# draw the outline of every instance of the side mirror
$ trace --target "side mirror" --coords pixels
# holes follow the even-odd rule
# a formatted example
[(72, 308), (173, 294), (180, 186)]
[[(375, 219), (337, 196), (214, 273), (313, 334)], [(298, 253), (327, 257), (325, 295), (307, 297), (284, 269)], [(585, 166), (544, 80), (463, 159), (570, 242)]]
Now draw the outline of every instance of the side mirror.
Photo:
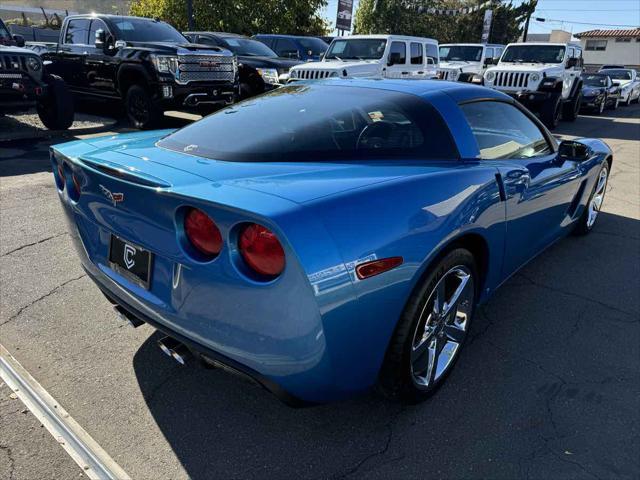
[(13, 39), (18, 47), (24, 47), (25, 45), (25, 40), (23, 36), (18, 34), (14, 34), (13, 37)]
[(494, 62), (493, 58), (487, 57), (486, 59), (485, 57), (484, 64), (486, 66), (493, 65), (494, 63)]
[(401, 63), (401, 57), (399, 52), (392, 52), (389, 57), (387, 64), (388, 66), (392, 66)]
[(584, 161), (589, 159), (592, 155), (592, 150), (588, 145), (572, 140), (565, 140), (560, 143), (558, 153), (558, 158), (563, 160)]
[(118, 41), (115, 41), (114, 47), (116, 50), (124, 48), (128, 45), (127, 44), (125, 41), (121, 40), (116, 40)]
[(97, 29), (95, 33), (94, 43), (95, 47), (100, 49), (104, 49), (106, 36), (105, 31), (101, 29)]
[(576, 58), (569, 58), (567, 62), (567, 67), (570, 68), (576, 67), (578, 63), (578, 59)]
[(615, 86), (620, 86), (620, 82), (618, 81), (614, 81), (611, 83)]

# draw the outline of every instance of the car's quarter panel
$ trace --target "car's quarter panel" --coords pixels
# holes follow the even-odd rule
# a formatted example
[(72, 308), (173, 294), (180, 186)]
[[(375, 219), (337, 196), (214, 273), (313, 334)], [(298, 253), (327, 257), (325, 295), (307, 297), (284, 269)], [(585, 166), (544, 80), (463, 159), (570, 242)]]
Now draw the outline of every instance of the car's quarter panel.
[[(381, 168), (399, 173), (397, 179), (311, 201), (305, 205), (316, 216), (320, 217), (336, 243), (345, 266), (334, 266), (327, 272), (312, 272), (313, 278), (318, 278), (318, 286), (326, 284), (328, 288), (319, 288), (319, 297), (333, 303), (343, 302), (343, 294), (331, 285), (334, 279), (347, 273), (352, 279), (357, 297), (357, 306), (350, 302), (323, 315), (324, 332), (333, 365), (341, 368), (340, 381), (344, 389), (360, 389), (372, 384), (382, 363), (387, 346), (409, 296), (432, 261), (449, 245), (466, 234), (476, 234), (486, 242), (489, 254), (484, 290), (488, 294), (501, 280), (501, 266), (505, 232), (505, 210), (495, 177), (496, 168), (476, 162), (462, 164), (456, 161), (397, 166), (392, 164)], [(361, 281), (354, 274), (355, 265), (366, 261), (397, 256), (403, 257), (403, 264), (395, 269)]]

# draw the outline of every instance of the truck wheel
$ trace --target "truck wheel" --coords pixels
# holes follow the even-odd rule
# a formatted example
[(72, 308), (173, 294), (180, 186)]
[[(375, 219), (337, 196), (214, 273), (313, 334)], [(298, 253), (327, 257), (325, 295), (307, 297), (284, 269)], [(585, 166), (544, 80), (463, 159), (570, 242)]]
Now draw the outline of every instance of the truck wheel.
[(540, 112), (540, 119), (547, 128), (552, 129), (556, 128), (558, 126), (562, 109), (562, 102), (561, 95), (555, 92), (542, 106)]
[(578, 116), (582, 101), (582, 93), (578, 91), (573, 98), (563, 105), (563, 114), (562, 116), (563, 120), (571, 121), (575, 121)]
[(131, 124), (134, 128), (146, 130), (154, 128), (159, 122), (162, 116), (162, 112), (153, 101), (146, 89), (139, 85), (133, 85), (127, 91), (125, 102), (125, 107), (127, 115)]
[(239, 99), (245, 99), (251, 97), (255, 95), (252, 88), (249, 84), (249, 83), (244, 82), (240, 84), (240, 92)]
[(51, 130), (66, 130), (71, 126), (74, 120), (74, 106), (73, 99), (64, 81), (59, 76), (53, 75), (47, 75), (44, 79), (47, 86), (47, 95), (36, 103), (36, 108), (39, 118), (46, 127)]

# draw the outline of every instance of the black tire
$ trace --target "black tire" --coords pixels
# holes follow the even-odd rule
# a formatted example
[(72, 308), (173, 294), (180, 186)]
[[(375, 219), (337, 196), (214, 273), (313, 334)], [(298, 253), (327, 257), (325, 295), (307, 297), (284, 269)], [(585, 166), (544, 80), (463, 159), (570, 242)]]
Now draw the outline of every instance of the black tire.
[[(593, 229), (606, 194), (606, 189), (609, 176), (609, 164), (605, 161), (600, 169), (593, 189), (583, 212), (576, 224), (573, 233), (577, 235), (586, 235)], [(603, 171), (605, 176), (601, 200), (596, 215), (591, 222), (590, 219), (591, 210), (590, 206), (599, 190), (601, 176), (603, 175)]]
[[(378, 388), (388, 398), (398, 398), (407, 403), (418, 403), (428, 398), (443, 384), (455, 365), (469, 332), (479, 285), (476, 262), (472, 254), (467, 249), (457, 248), (450, 251), (426, 272), (424, 279), (415, 289), (408, 301), (391, 338), (379, 376)], [(435, 377), (428, 385), (417, 384), (412, 355), (416, 352), (414, 343), (418, 329), (426, 329), (426, 322), (430, 323), (433, 313), (429, 313), (428, 318), (424, 318), (424, 311), (432, 311), (434, 290), (446, 276), (448, 278), (456, 268), (465, 268), (473, 281), (467, 286), (472, 295), (471, 301), (465, 298), (465, 304), (469, 311), (466, 317), (464, 335), (457, 348), (439, 377)], [(431, 334), (425, 338), (426, 333), (419, 335), (425, 344), (429, 339), (437, 341), (449, 341), (449, 337), (434, 327)], [(456, 285), (450, 285), (450, 289), (455, 290)]]
[(563, 105), (562, 112), (562, 119), (568, 121), (575, 121), (578, 116), (581, 107), (582, 99), (582, 94), (579, 89), (574, 96), (567, 102)]
[(66, 130), (73, 124), (74, 118), (74, 104), (72, 96), (63, 80), (59, 76), (53, 75), (45, 75), (44, 80), (47, 85), (47, 93), (45, 97), (37, 102), (36, 109), (39, 117), (43, 124), (50, 130)]
[(255, 93), (249, 83), (244, 82), (240, 84), (240, 90), (239, 99), (245, 99), (251, 97), (255, 95)]
[(540, 118), (543, 124), (548, 128), (552, 130), (558, 126), (560, 120), (562, 103), (561, 95), (555, 92), (542, 106), (540, 110)]
[(156, 127), (161, 121), (163, 113), (153, 100), (151, 96), (143, 86), (137, 85), (132, 85), (127, 91), (125, 99), (125, 107), (126, 113), (131, 125), (135, 128), (143, 130), (152, 129)]
[(611, 104), (609, 107), (610, 110), (617, 110), (619, 105), (619, 97), (616, 97), (616, 98)]

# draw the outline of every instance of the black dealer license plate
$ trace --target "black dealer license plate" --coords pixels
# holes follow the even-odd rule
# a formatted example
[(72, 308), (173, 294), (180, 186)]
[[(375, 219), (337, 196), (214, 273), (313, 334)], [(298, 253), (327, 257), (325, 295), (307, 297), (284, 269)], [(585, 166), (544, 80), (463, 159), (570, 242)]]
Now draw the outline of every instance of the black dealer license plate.
[(115, 235), (111, 235), (109, 254), (109, 261), (112, 268), (130, 280), (148, 290), (150, 281), (153, 256), (149, 251), (121, 239)]

